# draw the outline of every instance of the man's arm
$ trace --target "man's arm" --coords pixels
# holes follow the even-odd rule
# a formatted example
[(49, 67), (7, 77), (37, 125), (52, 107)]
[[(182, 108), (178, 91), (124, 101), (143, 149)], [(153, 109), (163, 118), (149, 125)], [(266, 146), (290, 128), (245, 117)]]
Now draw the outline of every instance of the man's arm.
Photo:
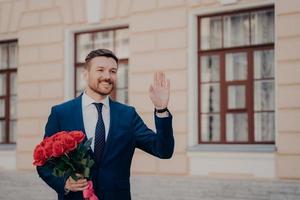
[[(59, 193), (63, 195), (65, 192), (64, 188), (66, 180), (66, 178), (64, 177), (56, 177), (52, 174), (53, 170), (53, 166), (49, 165), (51, 164), (46, 164), (43, 166), (39, 166), (36, 168), (39, 175), (46, 183), (58, 193)], [(47, 137), (51, 136), (51, 135), (61, 131), (60, 128), (54, 106), (51, 110), (50, 116), (48, 117), (48, 121), (45, 128), (45, 133), (44, 138)]]
[(134, 111), (133, 118), (131, 126), (133, 128), (133, 132), (135, 136), (136, 142), (136, 147), (141, 149), (148, 153), (160, 158), (164, 159), (168, 159), (172, 157), (174, 150), (174, 141), (172, 125), (172, 116), (169, 112), (167, 117), (158, 117), (155, 113), (155, 119), (156, 133), (147, 127), (135, 110)]
[(169, 158), (172, 156), (174, 149), (174, 141), (172, 125), (172, 116), (169, 112), (167, 108), (169, 100), (170, 92), (170, 81), (165, 78), (165, 74), (162, 72), (155, 72), (153, 82), (149, 89), (149, 96), (155, 108), (155, 113), (154, 111), (155, 119), (155, 124), (157, 132), (156, 134), (146, 126), (134, 109), (134, 114), (131, 127), (132, 127), (136, 138), (136, 146), (141, 149), (151, 154), (161, 158)]

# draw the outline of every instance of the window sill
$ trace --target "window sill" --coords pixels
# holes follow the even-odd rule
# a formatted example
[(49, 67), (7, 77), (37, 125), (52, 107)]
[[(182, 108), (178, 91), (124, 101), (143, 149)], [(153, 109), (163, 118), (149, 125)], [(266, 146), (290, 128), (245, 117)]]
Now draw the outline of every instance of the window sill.
[(243, 145), (237, 144), (236, 145), (230, 144), (225, 144), (227, 145), (221, 144), (199, 144), (188, 148), (188, 152), (240, 152), (259, 153), (271, 153), (276, 151), (276, 147), (275, 144), (247, 144)]
[(16, 144), (0, 144), (0, 151), (11, 151), (16, 150)]

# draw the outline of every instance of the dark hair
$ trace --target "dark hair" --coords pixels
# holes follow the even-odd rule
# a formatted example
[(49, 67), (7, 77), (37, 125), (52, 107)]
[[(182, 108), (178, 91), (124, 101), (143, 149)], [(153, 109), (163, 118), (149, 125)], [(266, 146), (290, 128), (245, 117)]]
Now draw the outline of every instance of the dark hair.
[(87, 66), (90, 61), (91, 60), (96, 57), (102, 56), (112, 58), (116, 61), (117, 65), (118, 63), (118, 59), (115, 54), (111, 51), (107, 49), (97, 49), (92, 51), (86, 56), (85, 60), (85, 64), (86, 68)]

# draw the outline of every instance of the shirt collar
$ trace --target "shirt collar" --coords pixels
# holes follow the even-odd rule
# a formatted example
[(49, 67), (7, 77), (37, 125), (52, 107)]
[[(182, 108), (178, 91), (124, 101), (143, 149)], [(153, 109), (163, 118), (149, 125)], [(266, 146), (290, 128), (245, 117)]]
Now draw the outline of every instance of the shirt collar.
[(82, 103), (84, 107), (84, 108), (91, 105), (91, 104), (96, 103), (102, 103), (104, 106), (105, 107), (109, 109), (110, 108), (109, 103), (109, 97), (107, 96), (102, 100), (101, 101), (97, 101), (92, 98), (86, 94), (85, 90), (82, 96)]

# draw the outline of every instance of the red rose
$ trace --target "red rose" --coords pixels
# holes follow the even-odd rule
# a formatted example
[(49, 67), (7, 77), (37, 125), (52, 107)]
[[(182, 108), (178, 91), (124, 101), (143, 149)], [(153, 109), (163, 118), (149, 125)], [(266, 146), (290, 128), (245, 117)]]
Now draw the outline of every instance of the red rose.
[(85, 134), (81, 131), (71, 131), (70, 133), (71, 135), (77, 142), (78, 143), (82, 142), (85, 137)]
[(59, 132), (51, 136), (51, 138), (53, 141), (60, 140), (60, 139), (62, 136), (63, 135), (67, 134), (67, 132), (66, 131), (63, 131)]
[(54, 141), (52, 147), (52, 152), (53, 150), (52, 156), (57, 157), (59, 157), (64, 154), (64, 150), (63, 143), (61, 141), (57, 140), (58, 141)]
[(43, 140), (44, 144), (44, 148), (46, 157), (49, 158), (52, 156), (53, 150), (52, 152), (53, 142), (51, 138), (45, 138), (47, 139)]
[(34, 151), (34, 156), (33, 154), (34, 160), (33, 164), (37, 166), (41, 166), (45, 164), (46, 160), (46, 157), (44, 148), (39, 144), (40, 145), (37, 145)]
[(69, 152), (75, 149), (76, 149), (77, 145), (77, 141), (70, 135), (68, 134), (66, 134), (62, 136), (61, 139), (62, 142), (65, 149), (65, 151)]

